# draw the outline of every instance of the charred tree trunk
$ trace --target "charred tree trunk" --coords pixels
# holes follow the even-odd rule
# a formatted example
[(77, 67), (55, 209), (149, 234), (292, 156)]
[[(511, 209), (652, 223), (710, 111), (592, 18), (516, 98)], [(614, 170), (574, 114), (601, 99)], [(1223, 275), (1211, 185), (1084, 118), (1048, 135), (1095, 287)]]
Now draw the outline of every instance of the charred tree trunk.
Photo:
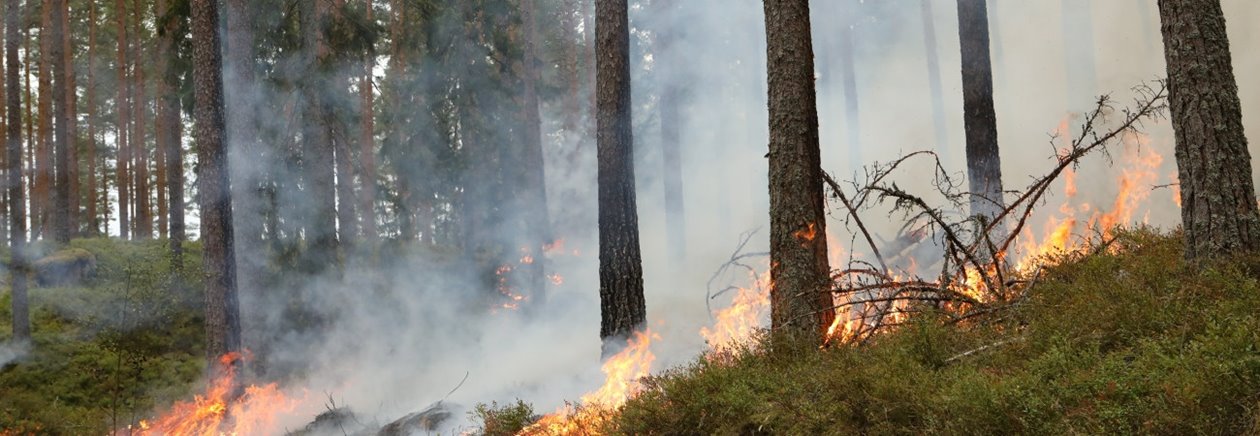
[(628, 4), (626, 0), (601, 0), (596, 3), (596, 82), (598, 186), (598, 209), (601, 315), (601, 337), (604, 341), (604, 357), (614, 354), (622, 339), (643, 326), (646, 317), (635, 191), (629, 46)]
[(820, 344), (835, 315), (829, 285), (830, 270), (828, 262), (814, 74), (813, 50), (811, 38), (808, 0), (764, 0), (766, 29), (770, 135), (769, 152), (769, 179), (771, 222), (771, 316), (773, 329), (816, 338)]
[(199, 164), (198, 177), (199, 199), (206, 280), (206, 349), (212, 376), (223, 370), (220, 357), (241, 350), (239, 308), (236, 287), (236, 264), (234, 256), (231, 193), (227, 158), (221, 57), (219, 33), (218, 0), (191, 0), (191, 27), (193, 43), (193, 76), (196, 104), (194, 135)]
[(129, 179), (130, 175), (130, 150), (128, 144), (128, 135), (130, 123), (130, 105), (128, 101), (128, 96), (130, 92), (128, 82), (128, 44), (126, 18), (126, 0), (116, 0), (115, 7), (118, 45), (116, 69), (118, 74), (116, 85), (117, 91), (115, 105), (118, 116), (116, 132), (117, 149), (116, 156), (116, 178), (120, 237), (125, 240), (130, 238), (131, 232), (130, 198), (131, 194)]
[(966, 156), (968, 165), (971, 214), (991, 221), (1004, 207), (1000, 160), (995, 112), (993, 98), (993, 82), (986, 5), (984, 0), (957, 0), (962, 67), (962, 79), (964, 102), (964, 118), (966, 142)]
[(1255, 252), (1260, 240), (1260, 220), (1252, 176), (1251, 161), (1243, 124), (1236, 80), (1234, 76), (1224, 15), (1219, 0), (1159, 0), (1159, 5), (1168, 74), (1169, 100), (1176, 141), (1175, 149), (1180, 185), (1186, 258), (1193, 259), (1214, 258), (1236, 253)]
[(52, 74), (54, 79), (52, 91), (54, 128), (54, 142), (55, 178), (53, 198), (53, 239), (60, 244), (67, 244), (70, 239), (69, 216), (69, 162), (68, 158), (69, 138), (68, 127), (70, 123), (68, 108), (68, 76), (66, 58), (62, 52), (64, 48), (63, 40), (65, 31), (62, 27), (66, 4), (65, 0), (54, 0), (45, 3), (47, 8), (51, 3), (52, 12), (51, 19), (51, 32), (48, 36), (53, 40), (50, 45), (51, 51), (47, 53), (53, 65)]
[(9, 233), (12, 260), (10, 271), (12, 329), (14, 339), (18, 341), (30, 341), (30, 326), (25, 255), (26, 229), (22, 169), (21, 104), (19, 82), (19, 7), (19, 0), (7, 0), (7, 13), (5, 17), (5, 48), (6, 68), (5, 77), (7, 118), (6, 131), (6, 170), (7, 194), (10, 204), (11, 223)]

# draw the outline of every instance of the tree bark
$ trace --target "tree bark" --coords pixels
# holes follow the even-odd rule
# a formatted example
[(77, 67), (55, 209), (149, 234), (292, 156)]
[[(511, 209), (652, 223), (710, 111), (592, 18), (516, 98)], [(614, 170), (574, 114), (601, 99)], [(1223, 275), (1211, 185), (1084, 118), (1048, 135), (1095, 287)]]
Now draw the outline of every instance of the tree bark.
[(265, 260), (263, 217), (268, 209), (263, 194), (267, 191), (265, 170), (268, 160), (260, 141), (259, 114), (258, 103), (255, 98), (259, 93), (255, 68), (255, 35), (249, 5), (257, 3), (244, 0), (226, 0), (227, 39), (226, 60), (227, 106), (233, 109), (228, 115), (230, 148), (236, 156), (244, 159), (235, 168), (233, 189), (235, 210), (236, 239), (241, 267), (239, 284), (245, 293), (254, 293), (258, 291), (256, 284), (264, 270)]
[(5, 17), (5, 47), (6, 67), (5, 82), (7, 90), (6, 99), (7, 114), (6, 135), (7, 193), (10, 204), (10, 220), (9, 235), (12, 259), (10, 273), (12, 328), (13, 336), (16, 341), (30, 341), (30, 326), (25, 255), (26, 227), (22, 169), (21, 104), (19, 82), (19, 15), (20, 8), (18, 0), (7, 0), (7, 13)]
[(1186, 258), (1193, 260), (1220, 257), (1237, 253), (1253, 253), (1260, 242), (1260, 220), (1252, 177), (1251, 161), (1243, 124), (1237, 85), (1233, 70), (1225, 21), (1219, 0), (1159, 0), (1159, 5), (1168, 74), (1169, 100), (1176, 141), (1175, 154), (1178, 166)]
[(971, 213), (992, 220), (1004, 207), (996, 117), (993, 100), (993, 81), (989, 39), (989, 27), (985, 0), (957, 0), (962, 67), (962, 79), (964, 102), (964, 119), (966, 142), (966, 154), (968, 165)]
[(632, 129), (631, 78), (630, 74), (628, 9), (627, 0), (601, 0), (596, 3), (596, 82), (598, 186), (598, 210), (601, 312), (602, 318), (600, 335), (603, 340), (605, 357), (626, 337), (643, 326), (646, 316), (636, 200)]
[(808, 0), (764, 0), (766, 28), (770, 139), (769, 146), (769, 179), (771, 222), (770, 246), (771, 256), (771, 316), (773, 329), (814, 338), (820, 343), (834, 316), (832, 297), (830, 293), (825, 219), (814, 74), (814, 58), (811, 37)]
[(53, 80), (52, 96), (54, 125), (54, 138), (53, 151), (55, 168), (54, 173), (53, 211), (53, 239), (60, 244), (67, 244), (70, 239), (69, 214), (69, 161), (68, 156), (69, 136), (68, 87), (67, 78), (69, 74), (63, 53), (64, 43), (63, 15), (67, 12), (65, 8), (67, 4), (65, 0), (45, 1), (46, 8), (51, 6), (51, 33), (46, 37), (51, 37), (50, 50), (47, 54), (53, 66), (52, 70)]
[(118, 116), (116, 131), (117, 150), (116, 155), (116, 178), (120, 237), (125, 240), (130, 238), (131, 232), (130, 198), (131, 194), (129, 179), (130, 173), (130, 149), (128, 145), (128, 135), (130, 123), (130, 115), (128, 69), (128, 47), (126, 9), (126, 0), (116, 0), (115, 7), (118, 46), (116, 68), (118, 76), (116, 84), (117, 92), (115, 105)]
[(218, 0), (191, 0), (191, 29), (193, 44), (193, 75), (195, 99), (195, 143), (199, 164), (198, 178), (199, 200), (206, 280), (206, 349), (212, 376), (223, 370), (220, 358), (241, 349), (239, 307), (236, 288), (236, 264), (234, 256), (231, 195), (226, 146), (221, 53), (220, 49)]

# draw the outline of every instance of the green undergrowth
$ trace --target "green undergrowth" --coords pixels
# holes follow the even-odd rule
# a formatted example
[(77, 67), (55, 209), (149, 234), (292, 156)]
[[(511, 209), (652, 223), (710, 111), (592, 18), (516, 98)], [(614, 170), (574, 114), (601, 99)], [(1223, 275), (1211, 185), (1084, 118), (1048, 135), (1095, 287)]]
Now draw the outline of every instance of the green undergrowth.
[(942, 314), (921, 316), (895, 332), (882, 335), (863, 345), (825, 349), (761, 339), (736, 357), (713, 358), (713, 354), (643, 380), (643, 391), (617, 411), (605, 432), (623, 434), (1255, 434), (1260, 393), (1260, 260), (1246, 258), (1196, 268), (1182, 262), (1180, 236), (1138, 230), (1122, 232), (1104, 253), (1060, 259), (1060, 265), (1045, 268), (1025, 299), (972, 322), (958, 325)]
[[(96, 257), (96, 273), (77, 286), (29, 289), (33, 340), (21, 357), (0, 367), (0, 434), (106, 434), (111, 427), (136, 421), (156, 404), (164, 404), (187, 395), (204, 369), (202, 322), (198, 310), (201, 299), (198, 288), (190, 285), (200, 273), (200, 244), (187, 243), (183, 271), (174, 274), (166, 241), (125, 242), (107, 239), (72, 240), (71, 247), (88, 251)], [(0, 298), (0, 344), (9, 344), (12, 338), (9, 288), (6, 276)], [(38, 245), (32, 247), (33, 258), (53, 251)]]

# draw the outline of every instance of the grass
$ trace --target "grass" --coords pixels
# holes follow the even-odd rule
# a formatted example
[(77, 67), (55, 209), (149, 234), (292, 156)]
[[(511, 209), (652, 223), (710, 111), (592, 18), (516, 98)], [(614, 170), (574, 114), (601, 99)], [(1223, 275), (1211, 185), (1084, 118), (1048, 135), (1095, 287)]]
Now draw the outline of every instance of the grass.
[[(865, 346), (826, 349), (762, 338), (747, 344), (746, 351), (717, 358), (704, 357), (644, 380), (642, 393), (606, 416), (606, 434), (1256, 434), (1260, 403), (1260, 257), (1236, 259), (1199, 268), (1183, 263), (1179, 237), (1138, 230), (1121, 233), (1107, 253), (1061, 259), (1020, 303), (966, 325), (950, 324), (944, 315), (923, 315), (894, 333), (880, 336)], [(85, 286), (31, 289), (35, 341), (29, 355), (0, 369), (0, 434), (104, 434), (116, 423), (131, 422), (153, 406), (186, 397), (203, 371), (200, 299), (195, 283), (200, 250), (190, 243), (183, 275), (172, 275), (164, 243), (92, 239), (71, 244), (97, 256), (97, 276)], [(535, 418), (530, 404), (516, 403), (478, 407), (473, 414), (489, 434), (511, 434)], [(9, 319), (8, 292), (0, 293), (0, 319)], [(11, 338), (8, 322), (0, 323), (0, 344)]]
[[(183, 274), (172, 274), (164, 241), (126, 242), (106, 239), (74, 240), (70, 247), (92, 253), (98, 259), (96, 277), (78, 287), (30, 288), (33, 335), (30, 354), (0, 368), (0, 434), (106, 434), (112, 426), (133, 422), (156, 404), (164, 404), (188, 394), (203, 371), (202, 324), (199, 313), (200, 293), (190, 285), (199, 274), (199, 245), (188, 244)], [(11, 339), (9, 292), (0, 293), (0, 317), (6, 321), (0, 328), (0, 344)]]
[[(945, 316), (922, 315), (907, 326), (864, 345), (819, 350), (810, 345), (775, 342), (762, 338), (734, 358), (713, 359), (703, 356), (692, 363), (643, 380), (643, 391), (617, 410), (603, 432), (617, 434), (1256, 434), (1260, 395), (1260, 260), (1243, 258), (1196, 269), (1182, 262), (1180, 237), (1138, 230), (1122, 232), (1107, 253), (1061, 259), (1062, 264), (1048, 269), (1024, 301), (967, 326), (950, 323)], [(480, 409), (479, 416), (493, 415), (494, 410)]]

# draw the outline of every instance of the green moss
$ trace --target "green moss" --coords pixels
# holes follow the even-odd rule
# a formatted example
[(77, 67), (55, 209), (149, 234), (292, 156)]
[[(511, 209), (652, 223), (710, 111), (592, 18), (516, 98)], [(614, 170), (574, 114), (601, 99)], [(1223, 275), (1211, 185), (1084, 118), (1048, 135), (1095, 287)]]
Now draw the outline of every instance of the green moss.
[[(114, 426), (125, 426), (157, 404), (166, 404), (187, 395), (203, 371), (201, 319), (197, 309), (199, 268), (197, 244), (190, 244), (185, 270), (173, 273), (165, 241), (125, 242), (110, 239), (72, 240), (71, 247), (53, 256), (94, 256), (97, 260), (97, 276), (83, 286), (30, 289), (33, 339), (30, 353), (0, 369), (0, 429), (20, 434), (105, 434)], [(0, 317), (9, 320), (9, 292), (0, 293)], [(5, 321), (0, 329), (0, 344), (11, 338), (11, 326)]]

